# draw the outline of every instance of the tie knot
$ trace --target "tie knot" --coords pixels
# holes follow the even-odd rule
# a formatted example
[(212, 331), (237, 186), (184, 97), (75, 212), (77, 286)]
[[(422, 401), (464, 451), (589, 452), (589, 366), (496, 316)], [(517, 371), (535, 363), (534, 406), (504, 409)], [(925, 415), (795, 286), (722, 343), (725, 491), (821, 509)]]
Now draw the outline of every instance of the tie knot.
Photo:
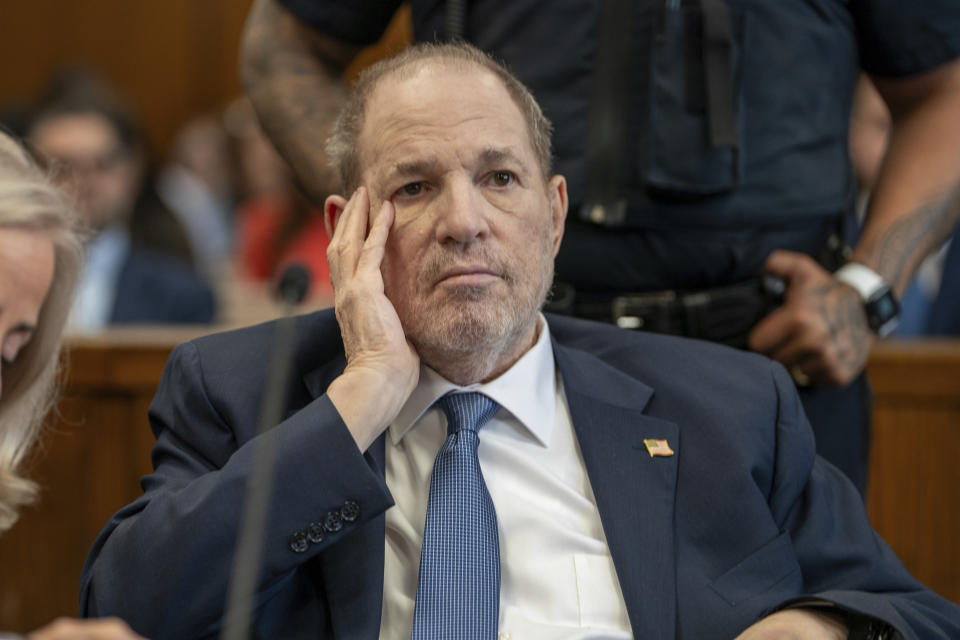
[(437, 403), (446, 415), (448, 424), (448, 433), (454, 433), (466, 429), (476, 432), (488, 422), (499, 408), (498, 404), (490, 398), (478, 392), (448, 394), (440, 398)]

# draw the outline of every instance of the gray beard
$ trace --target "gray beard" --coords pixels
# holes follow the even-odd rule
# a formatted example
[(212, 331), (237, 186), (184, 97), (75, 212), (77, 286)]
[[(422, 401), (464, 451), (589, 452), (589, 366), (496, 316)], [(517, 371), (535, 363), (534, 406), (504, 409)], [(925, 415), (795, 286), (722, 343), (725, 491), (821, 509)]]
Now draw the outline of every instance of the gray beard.
[(456, 297), (439, 308), (416, 314), (415, 325), (404, 329), (423, 362), (451, 381), (461, 385), (485, 381), (505, 371), (531, 346), (537, 334), (535, 330), (539, 311), (544, 303), (552, 280), (552, 259), (541, 274), (543, 278), (538, 289), (525, 299), (512, 299), (507, 304), (483, 303), (486, 292), (484, 287), (465, 287), (457, 291)]
[(405, 333), (423, 362), (452, 382), (463, 385), (489, 380), (507, 370), (535, 341), (538, 314), (546, 300), (553, 277), (553, 250), (551, 236), (545, 233), (529, 248), (540, 256), (539, 263), (525, 267), (538, 273), (517, 272), (523, 268), (486, 252), (483, 246), (461, 253), (445, 251), (436, 253), (427, 264), (420, 281), (425, 291), (452, 265), (469, 259), (486, 265), (503, 278), (510, 293), (506, 300), (492, 294), (486, 286), (459, 286), (437, 305), (419, 304), (405, 305), (401, 317)]

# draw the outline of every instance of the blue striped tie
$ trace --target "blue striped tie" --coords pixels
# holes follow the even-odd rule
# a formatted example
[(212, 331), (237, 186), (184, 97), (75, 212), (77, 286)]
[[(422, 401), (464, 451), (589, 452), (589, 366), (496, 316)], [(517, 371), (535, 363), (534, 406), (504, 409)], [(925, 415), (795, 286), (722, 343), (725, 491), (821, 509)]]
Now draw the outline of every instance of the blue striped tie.
[(477, 392), (445, 395), (437, 403), (447, 416), (448, 438), (438, 452), (432, 474), (420, 566), (412, 635), (413, 640), (448, 640), (452, 639), (493, 640), (497, 635), (499, 612), (500, 568), (496, 512), (482, 476), (477, 455), (479, 429), (500, 409), (496, 402)]

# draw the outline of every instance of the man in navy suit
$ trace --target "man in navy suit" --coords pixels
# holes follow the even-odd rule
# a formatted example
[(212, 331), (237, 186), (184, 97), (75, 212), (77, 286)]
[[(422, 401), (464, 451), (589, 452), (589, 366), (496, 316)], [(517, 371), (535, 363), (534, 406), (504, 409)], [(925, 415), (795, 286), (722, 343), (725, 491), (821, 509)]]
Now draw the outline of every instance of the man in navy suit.
[[(84, 570), (80, 604), (87, 615), (117, 615), (154, 640), (213, 636), (220, 631), (252, 447), (272, 440), (277, 453), (254, 603), (256, 635), (266, 638), (408, 638), (420, 603), (418, 570), (434, 456), (445, 438), (446, 420), (434, 401), (453, 392), (481, 392), (500, 406), (479, 434), (479, 465), (495, 509), (499, 543), (498, 637), (774, 638), (916, 637), (955, 637), (960, 631), (960, 610), (915, 582), (868, 525), (857, 491), (835, 468), (815, 457), (813, 438), (789, 378), (781, 367), (761, 357), (720, 347), (541, 314), (568, 208), (565, 179), (550, 173), (550, 128), (530, 94), (500, 66), (467, 45), (419, 46), (372, 68), (361, 78), (328, 146), (352, 197), (330, 196), (324, 210), (335, 229), (329, 251), (336, 311), (299, 317), (285, 419), (263, 436), (255, 433), (273, 327), (268, 325), (198, 339), (174, 351), (151, 409), (155, 472), (143, 480), (144, 496), (115, 515), (96, 543)], [(458, 617), (482, 615), (474, 601), (462, 601)]]
[(32, 116), (26, 138), (49, 165), (60, 187), (74, 204), (88, 233), (85, 249), (86, 259), (70, 323), (74, 331), (97, 331), (114, 324), (207, 324), (215, 316), (215, 300), (211, 288), (190, 266), (193, 261), (183, 229), (172, 214), (162, 205), (148, 177), (142, 138), (135, 117), (98, 77), (79, 73), (66, 75), (54, 83)]

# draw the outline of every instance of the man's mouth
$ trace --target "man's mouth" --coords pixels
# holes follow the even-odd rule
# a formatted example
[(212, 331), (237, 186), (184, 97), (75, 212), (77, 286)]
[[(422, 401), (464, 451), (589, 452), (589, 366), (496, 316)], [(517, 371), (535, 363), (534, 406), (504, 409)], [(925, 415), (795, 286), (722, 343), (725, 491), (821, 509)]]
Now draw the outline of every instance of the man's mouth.
[(437, 282), (438, 285), (465, 286), (480, 286), (488, 284), (496, 280), (502, 279), (500, 275), (496, 273), (489, 268), (484, 266), (474, 265), (459, 266), (444, 270)]

